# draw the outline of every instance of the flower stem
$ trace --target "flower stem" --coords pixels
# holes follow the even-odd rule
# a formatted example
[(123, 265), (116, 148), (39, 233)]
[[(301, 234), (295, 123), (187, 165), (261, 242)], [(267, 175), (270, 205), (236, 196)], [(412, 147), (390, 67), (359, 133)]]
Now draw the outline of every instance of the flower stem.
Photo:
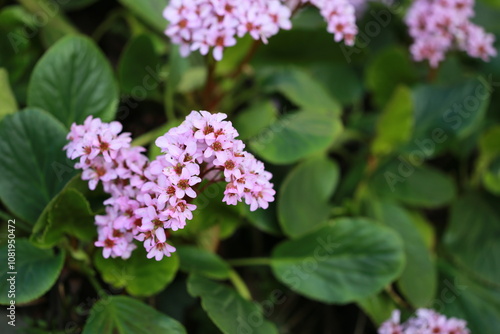
[(231, 270), (229, 274), (229, 280), (231, 281), (235, 288), (242, 297), (247, 300), (252, 300), (251, 294), (246, 284), (236, 271), (232, 270)]
[(269, 258), (244, 258), (240, 259), (236, 259), (228, 260), (226, 261), (231, 265), (235, 267), (240, 266), (253, 266), (270, 265), (271, 263), (271, 259)]

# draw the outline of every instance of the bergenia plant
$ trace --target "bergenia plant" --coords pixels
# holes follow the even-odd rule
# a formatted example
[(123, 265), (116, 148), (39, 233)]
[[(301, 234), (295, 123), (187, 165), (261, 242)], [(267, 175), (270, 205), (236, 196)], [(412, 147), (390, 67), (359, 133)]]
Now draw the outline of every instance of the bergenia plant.
[(500, 327), (500, 121), (498, 110), (500, 98), (499, 24), (500, 4), (493, 0), (0, 0), (0, 319), (0, 333), (49, 334), (377, 334), (496, 334)]
[(82, 170), (82, 179), (87, 180), (92, 191), (101, 180), (104, 189), (111, 197), (105, 201), (106, 215), (95, 216), (98, 229), (98, 240), (95, 245), (103, 248), (103, 256), (127, 259), (136, 247), (134, 240), (142, 241), (148, 258), (154, 258), (158, 261), (175, 251), (175, 247), (167, 243), (166, 235), (185, 227), (186, 221), (192, 219), (196, 205), (190, 203), (204, 187), (216, 182), (226, 182), (223, 201), (229, 205), (235, 205), (243, 199), (253, 212), (258, 208), (266, 208), (274, 199), (275, 192), (270, 181), (272, 174), (264, 170), (264, 164), (244, 149), (244, 143), (236, 138), (238, 133), (231, 123), (223, 120), (228, 116), (222, 113), (212, 114), (206, 111), (192, 111), (181, 125), (173, 128), (155, 141), (163, 154), (151, 161), (141, 153), (146, 150), (141, 147), (131, 147), (130, 133), (121, 133), (122, 126), (119, 122), (103, 123), (100, 119), (89, 116), (82, 125), (73, 124), (67, 138), (70, 142), (65, 147), (68, 158), (80, 160), (74, 167)]

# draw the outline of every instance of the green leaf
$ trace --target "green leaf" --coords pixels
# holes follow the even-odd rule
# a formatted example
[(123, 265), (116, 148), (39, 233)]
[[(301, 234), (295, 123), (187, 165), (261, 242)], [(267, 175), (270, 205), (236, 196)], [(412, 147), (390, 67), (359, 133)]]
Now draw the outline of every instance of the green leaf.
[[(4, 264), (0, 269), (0, 304), (6, 305), (13, 299), (20, 304), (32, 301), (42, 296), (52, 287), (58, 278), (64, 263), (65, 255), (62, 250), (57, 254), (52, 250), (43, 250), (38, 248), (33, 245), (26, 239), (9, 239), (8, 244), (5, 244), (0, 247), (0, 261)], [(15, 275), (15, 297), (9, 298), (10, 283), (9, 279)], [(8, 264), (11, 251), (14, 252), (15, 262), (14, 267), (10, 268)], [(17, 272), (13, 275), (8, 273), (10, 272)]]
[(233, 123), (234, 127), (238, 130), (239, 135), (238, 138), (244, 140), (251, 138), (257, 135), (277, 120), (277, 114), (276, 106), (271, 101), (268, 100), (264, 101), (259, 101), (253, 104), (248, 108), (238, 114)]
[(426, 158), (431, 157), (453, 144), (474, 134), (481, 126), (489, 103), (491, 88), (483, 78), (476, 80), (471, 80), (449, 86), (437, 86), (433, 85), (421, 86), (413, 91), (413, 101), (415, 101), (414, 132), (411, 144), (406, 148), (406, 152), (414, 152)]
[(238, 205), (240, 209), (240, 211), (253, 226), (264, 232), (277, 236), (282, 235), (282, 232), (277, 219), (276, 206), (274, 202), (269, 205), (268, 209), (259, 209), (254, 211), (250, 211), (250, 207), (247, 205), (242, 203)]
[(105, 121), (111, 121), (114, 117), (118, 100), (118, 94), (111, 67), (102, 53), (91, 39), (80, 36), (67, 36), (56, 43), (47, 51), (37, 64), (32, 74), (28, 91), (28, 105), (32, 107), (39, 107), (51, 113), (68, 128), (74, 122), (81, 124), (88, 115), (99, 117)]
[(488, 167), (488, 169), (484, 172), (482, 180), (485, 187), (489, 192), (496, 195), (500, 195), (500, 157), (498, 157), (492, 161)]
[(185, 334), (187, 333), (183, 326), (177, 321), (157, 311), (153, 308), (139, 301), (129, 297), (123, 296), (106, 296), (94, 305), (83, 330), (83, 334), (167, 334)]
[(479, 146), (481, 154), (485, 156), (492, 157), (500, 154), (500, 145), (498, 145), (500, 138), (500, 125), (493, 126), (483, 133), (479, 139)]
[(0, 51), (0, 67), (8, 69), (9, 73), (9, 79), (12, 89), (17, 101), (21, 104), (25, 104), (26, 100), (26, 94), (29, 78), (33, 67), (43, 51), (36, 39), (31, 39), (27, 37), (26, 31), (36, 31), (38, 28), (33, 21), (34, 15), (28, 12), (24, 7), (16, 5), (4, 6), (0, 12)]
[(50, 115), (42, 111), (33, 109), (27, 109), (5, 117), (0, 124), (0, 175), (0, 197), (4, 204), (15, 214), (24, 220), (33, 224), (53, 197), (59, 192), (70, 178), (76, 173), (71, 164), (67, 160), (62, 149), (66, 142), (67, 130), (55, 119)]
[(387, 48), (380, 52), (368, 66), (366, 72), (366, 84), (369, 90), (373, 92), (375, 102), (379, 107), (385, 105), (392, 95), (397, 86), (404, 84), (411, 84), (418, 78), (415, 67), (407, 50), (399, 47)]
[(120, 3), (127, 8), (145, 22), (147, 23), (157, 31), (163, 33), (167, 27), (168, 21), (164, 18), (162, 14), (165, 8), (167, 7), (169, 0), (144, 0), (140, 2), (133, 0), (119, 0)]
[(439, 279), (440, 285), (438, 289), (440, 292), (440, 297), (433, 301), (432, 307), (443, 314), (466, 320), (471, 333), (496, 333), (500, 325), (500, 291), (499, 287), (489, 286), (480, 281), (476, 281), (465, 275), (462, 270), (444, 262), (439, 263), (440, 275)]
[(400, 155), (379, 168), (370, 179), (369, 184), (369, 189), (380, 198), (390, 200), (398, 201), (408, 205), (426, 208), (433, 208), (442, 206), (452, 201), (456, 193), (456, 186), (451, 177), (436, 169), (426, 166), (419, 166), (422, 162), (420, 159), (420, 164), (413, 164), (412, 155), (408, 159)]
[(130, 258), (126, 260), (119, 258), (112, 258), (104, 259), (101, 252), (96, 253), (94, 259), (96, 267), (101, 274), (104, 281), (112, 285), (117, 288), (124, 288), (130, 295), (144, 297), (151, 296), (161, 291), (174, 279), (179, 267), (179, 258), (175, 252), (169, 257), (165, 257), (160, 262), (146, 257), (147, 253), (143, 246), (139, 245)]
[(357, 303), (361, 309), (365, 312), (376, 325), (379, 326), (384, 322), (391, 317), (392, 311), (398, 308), (394, 302), (389, 295), (384, 292), (359, 300)]
[(160, 63), (160, 58), (155, 49), (152, 38), (147, 34), (141, 34), (130, 40), (122, 53), (118, 67), (118, 73), (120, 85), (122, 93), (131, 94), (133, 97), (143, 99), (157, 95), (159, 90), (160, 80), (158, 76), (158, 67)]
[(484, 279), (497, 284), (500, 276), (500, 245), (498, 241), (500, 234), (500, 209), (498, 204), (499, 200), (497, 197), (490, 196), (486, 194), (474, 193), (467, 193), (452, 204), (450, 220), (443, 239), (445, 247), (450, 253), (452, 257), (456, 259), (470, 271)]
[(2, 101), (0, 107), (0, 122), (7, 114), (12, 114), (18, 110), (17, 102), (14, 96), (10, 86), (8, 72), (4, 69), (0, 67), (0, 101)]
[(363, 85), (361, 80), (356, 73), (353, 67), (348, 65), (345, 61), (342, 61), (337, 63), (327, 62), (324, 63), (312, 62), (308, 68), (312, 76), (326, 89), (329, 94), (337, 100), (344, 106), (353, 104), (362, 99), (363, 93)]
[(193, 274), (201, 275), (213, 279), (225, 279), (229, 277), (231, 267), (221, 258), (218, 255), (197, 247), (189, 246), (183, 246), (181, 247), (177, 247), (177, 253), (180, 259), (180, 270)]
[(83, 194), (74, 188), (66, 186), (47, 206), (44, 210), (34, 226), (30, 240), (38, 246), (46, 248), (54, 246), (66, 235), (70, 235), (74, 236), (80, 240), (89, 242), (95, 239), (97, 229), (94, 223), (94, 215), (87, 200)]
[(309, 74), (301, 69), (294, 67), (285, 67), (285, 68), (263, 71), (262, 78), (262, 85), (264, 89), (270, 92), (278, 91), (283, 94), (292, 102), (303, 109), (312, 111), (323, 112), (334, 115), (339, 115), (341, 111), (341, 106), (326, 90), (326, 89)]
[(288, 237), (296, 237), (311, 231), (325, 223), (329, 217), (331, 211), (331, 207), (328, 202), (333, 193), (336, 188), (339, 178), (339, 167), (331, 160), (325, 157), (315, 157), (301, 163), (290, 172), (285, 179), (280, 189), (278, 201), (278, 217), (283, 230)]
[(188, 282), (188, 290), (191, 295), (201, 297), (201, 303), (203, 308), (208, 314), (210, 318), (224, 334), (244, 333), (277, 334), (278, 332), (275, 325), (265, 319), (260, 308), (254, 303), (243, 298), (234, 290), (222, 284), (218, 283), (197, 275), (190, 275)]
[(400, 146), (410, 140), (412, 134), (413, 120), (413, 104), (411, 92), (409, 88), (405, 86), (400, 86), (395, 89), (394, 93), (378, 119), (377, 126), (377, 135), (372, 145), (372, 150), (375, 155), (385, 155), (392, 152)]
[(275, 164), (289, 164), (297, 161), (307, 156), (326, 150), (335, 140), (341, 132), (343, 127), (339, 118), (331, 114), (330, 115), (306, 111), (301, 111), (296, 113), (286, 115), (282, 117), (250, 141), (250, 146), (253, 151), (264, 159)]
[(404, 268), (404, 255), (403, 244), (397, 234), (388, 228), (362, 218), (344, 218), (333, 221), (331, 225), (323, 227), (311, 233), (297, 239), (281, 243), (273, 250), (271, 263), (273, 271), (278, 280), (293, 290), (309, 298), (328, 303), (347, 303), (363, 299), (380, 291), (398, 277)]
[(368, 206), (368, 210), (374, 218), (388, 226), (397, 232), (401, 237), (404, 243), (406, 260), (406, 264), (402, 274), (398, 282), (398, 286), (400, 290), (410, 303), (415, 307), (425, 307), (432, 301), (435, 296), (437, 287), (437, 272), (430, 252), (427, 248), (425, 241), (414, 224), (409, 213), (402, 208), (394, 204), (374, 201), (370, 198)]

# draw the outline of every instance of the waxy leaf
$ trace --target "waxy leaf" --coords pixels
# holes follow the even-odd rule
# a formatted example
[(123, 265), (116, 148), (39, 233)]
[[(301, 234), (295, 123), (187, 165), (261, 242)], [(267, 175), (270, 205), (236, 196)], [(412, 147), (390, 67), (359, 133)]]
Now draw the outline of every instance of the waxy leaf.
[(443, 239), (446, 248), (454, 259), (484, 280), (494, 283), (499, 283), (498, 279), (500, 276), (500, 244), (498, 241), (500, 236), (500, 210), (498, 202), (498, 197), (494, 197), (487, 194), (477, 193), (467, 193), (452, 204), (450, 220)]
[(146, 258), (147, 253), (143, 246), (139, 245), (137, 249), (133, 251), (132, 256), (126, 260), (119, 258), (103, 258), (101, 252), (97, 252), (94, 259), (96, 267), (102, 275), (103, 280), (117, 288), (124, 287), (127, 292), (132, 295), (144, 297), (153, 295), (164, 289), (174, 278), (177, 272), (179, 265), (179, 258), (175, 252), (169, 257), (164, 257), (161, 261)]
[(38, 107), (47, 111), (52, 114), (68, 128), (74, 122), (81, 124), (88, 115), (99, 117), (105, 121), (111, 121), (114, 117), (118, 101), (118, 94), (111, 67), (102, 53), (93, 41), (85, 37), (77, 36), (67, 36), (56, 43), (47, 51), (34, 68), (28, 90), (28, 105), (32, 107)]
[(307, 160), (300, 164), (289, 173), (283, 183), (280, 189), (278, 201), (278, 216), (283, 230), (289, 237), (297, 237), (316, 228), (326, 222), (329, 217), (331, 206), (327, 203), (336, 188), (339, 177), (339, 169), (336, 163), (329, 159), (324, 157), (318, 157)]
[(4, 204), (15, 214), (33, 225), (51, 199), (57, 194), (76, 172), (72, 167), (72, 163), (67, 161), (63, 148), (65, 144), (67, 131), (62, 124), (46, 112), (33, 109), (26, 109), (4, 118), (0, 124), (0, 176), (0, 197)]
[(405, 204), (418, 207), (431, 208), (439, 207), (451, 202), (455, 196), (456, 192), (456, 186), (451, 177), (434, 168), (423, 165), (420, 159), (418, 165), (412, 157), (406, 158), (402, 155), (393, 158), (387, 163), (380, 166), (372, 176), (369, 182), (369, 188), (371, 192), (379, 197), (379, 198), (401, 202)]
[(254, 303), (245, 299), (234, 290), (224, 285), (198, 275), (191, 275), (188, 280), (188, 290), (191, 295), (200, 297), (202, 306), (212, 320), (224, 334), (245, 333), (249, 333), (253, 332), (261, 334), (277, 334), (278, 332), (275, 326), (270, 322), (264, 319), (261, 309)]
[[(40, 297), (44, 294), (53, 286), (60, 274), (63, 267), (65, 256), (64, 250), (56, 254), (54, 250), (43, 250), (38, 248), (33, 245), (26, 239), (7, 239), (15, 241), (10, 241), (0, 247), (0, 260), (4, 265), (0, 267), (0, 304), (9, 304), (13, 298), (17, 304), (26, 303), (34, 300)], [(8, 296), (11, 289), (11, 282), (14, 282), (15, 297), (11, 298)], [(9, 267), (8, 263), (13, 261), (8, 257), (13, 256), (14, 267)]]
[(437, 271), (433, 261), (432, 256), (425, 243), (424, 239), (415, 225), (412, 220), (412, 216), (403, 208), (391, 203), (380, 202), (370, 199), (368, 205), (368, 210), (371, 216), (396, 231), (401, 237), (404, 242), (406, 261), (405, 267), (398, 282), (398, 287), (412, 305), (416, 307), (425, 307), (432, 301), (435, 296), (437, 287)]
[(464, 271), (454, 267), (450, 264), (442, 261), (439, 264), (440, 273), (439, 278), (439, 298), (434, 299), (431, 307), (444, 314), (465, 320), (471, 333), (496, 333), (500, 325), (500, 286), (496, 285), (487, 285), (483, 281), (474, 279), (466, 275)]
[(180, 270), (193, 274), (196, 274), (215, 279), (224, 279), (229, 277), (231, 267), (221, 258), (218, 255), (197, 247), (188, 246), (177, 247), (176, 252), (180, 259)]
[(83, 330), (83, 334), (93, 334), (97, 333), (102, 334), (166, 334), (186, 334), (185, 328), (176, 320), (135, 299), (124, 296), (106, 296), (94, 305)]
[(250, 147), (254, 152), (265, 160), (275, 164), (289, 164), (297, 161), (305, 157), (325, 150), (333, 143), (340, 133), (343, 127), (340, 119), (332, 114), (307, 111), (300, 111), (295, 113), (283, 116), (250, 141)]
[(342, 218), (334, 221), (329, 225), (294, 240), (282, 242), (273, 250), (271, 263), (274, 274), (280, 281), (294, 291), (312, 299), (328, 303), (347, 303), (363, 299), (380, 291), (398, 277), (403, 270), (405, 261), (403, 243), (397, 234), (388, 228), (366, 219), (360, 218)]

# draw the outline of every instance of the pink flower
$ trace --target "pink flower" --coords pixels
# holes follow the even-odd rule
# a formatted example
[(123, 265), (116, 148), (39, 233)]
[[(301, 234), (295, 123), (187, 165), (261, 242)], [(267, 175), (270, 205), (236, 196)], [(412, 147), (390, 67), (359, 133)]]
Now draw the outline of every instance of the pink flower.
[(196, 192), (191, 187), (202, 181), (201, 179), (195, 175), (192, 175), (187, 169), (183, 169), (181, 175), (177, 175), (176, 173), (169, 175), (169, 179), (172, 183), (175, 189), (175, 196), (178, 198), (182, 198), (186, 195), (192, 198), (196, 198)]
[(437, 67), (444, 58), (447, 52), (454, 49), (459, 49), (467, 52), (470, 56), (482, 59), (486, 61), (497, 53), (493, 46), (495, 38), (492, 34), (488, 34), (480, 27), (473, 24), (470, 20), (474, 15), (474, 0), (440, 0), (436, 1), (424, 0), (415, 0), (408, 11), (405, 19), (414, 42), (410, 48), (413, 58), (417, 61), (428, 60), (432, 67)]
[(160, 261), (163, 257), (164, 256), (170, 257), (171, 253), (175, 252), (176, 248), (172, 246), (165, 242), (158, 242), (148, 249), (147, 248), (148, 255), (147, 253), (147, 258), (153, 258), (153, 257), (158, 261)]
[(418, 309), (416, 312), (416, 317), (412, 317), (402, 324), (400, 322), (400, 310), (394, 310), (391, 319), (388, 320), (381, 325), (378, 331), (379, 334), (432, 334), (436, 333), (447, 334), (468, 334), (470, 333), (464, 320), (453, 318), (448, 318), (430, 309)]
[[(164, 135), (157, 139), (156, 143), (164, 153), (151, 162), (143, 154), (144, 148), (130, 147), (130, 138), (128, 134), (118, 134), (122, 127), (115, 122), (108, 124), (88, 117), (84, 125), (73, 125), (68, 136), (70, 143), (65, 147), (67, 154), (80, 158), (80, 162), (74, 166), (83, 170), (82, 179), (89, 181), (89, 187), (94, 190), (98, 182), (102, 182), (103, 188), (111, 197), (104, 201), (106, 208), (106, 215), (96, 216), (95, 221), (98, 231), (98, 240), (95, 245), (103, 248), (104, 257), (117, 257), (128, 258), (135, 247), (134, 240), (142, 243), (148, 253), (148, 257), (159, 260), (176, 249), (166, 243), (169, 230), (175, 231), (185, 227), (188, 220), (193, 219), (193, 212), (197, 207), (189, 202), (197, 196), (197, 187), (204, 177), (207, 184), (224, 181), (228, 182), (223, 201), (234, 206), (243, 199), (251, 206), (251, 210), (267, 207), (269, 202), (274, 200), (274, 191), (270, 182), (271, 174), (264, 170), (264, 164), (248, 153), (244, 151), (245, 145), (235, 138), (238, 134), (230, 122), (225, 121), (226, 114), (212, 114), (206, 111), (193, 111), (180, 126), (171, 129)], [(82, 148), (88, 147), (92, 148), (86, 151)]]
[(224, 49), (236, 44), (236, 36), (242, 37), (248, 33), (256, 40), (267, 42), (268, 38), (278, 33), (280, 29), (291, 29), (290, 19), (291, 13), (290, 9), (279, 0), (248, 0), (244, 1), (232, 0), (178, 0), (170, 2), (162, 15), (170, 22), (164, 33), (170, 37), (172, 42), (181, 46), (181, 53), (184, 57), (192, 51), (198, 50), (201, 54), (206, 55), (212, 50), (214, 59), (221, 61)]

